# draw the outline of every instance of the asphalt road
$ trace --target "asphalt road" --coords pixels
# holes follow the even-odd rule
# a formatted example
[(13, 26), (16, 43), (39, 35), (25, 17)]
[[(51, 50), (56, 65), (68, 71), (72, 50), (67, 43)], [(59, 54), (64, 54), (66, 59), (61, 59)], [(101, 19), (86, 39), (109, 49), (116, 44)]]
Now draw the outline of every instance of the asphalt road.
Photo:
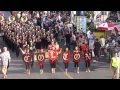
[[(48, 60), (45, 61), (44, 71), (43, 75), (40, 75), (39, 70), (38, 64), (36, 61), (33, 68), (31, 72), (31, 75), (29, 76), (24, 73), (25, 69), (24, 63), (22, 61), (21, 56), (20, 56), (17, 58), (14, 52), (10, 51), (11, 52), (12, 62), (10, 63), (10, 67), (8, 71), (8, 79), (111, 79), (112, 75), (111, 76), (111, 72), (109, 68), (109, 64), (105, 61), (104, 57), (102, 58), (101, 58), (100, 62), (96, 63), (91, 62), (91, 72), (85, 72), (85, 65), (83, 59), (81, 59), (81, 61), (79, 65), (80, 69), (80, 74), (77, 74), (75, 71), (73, 62), (71, 61), (69, 64), (68, 74), (65, 74), (64, 71), (64, 63), (63, 65), (62, 60), (59, 60), (59, 64), (57, 66), (56, 72), (55, 74), (51, 74), (51, 72), (50, 65)], [(4, 42), (3, 42), (1, 38), (0, 39), (0, 47), (6, 46)], [(0, 74), (0, 79), (2, 79), (2, 74)]]

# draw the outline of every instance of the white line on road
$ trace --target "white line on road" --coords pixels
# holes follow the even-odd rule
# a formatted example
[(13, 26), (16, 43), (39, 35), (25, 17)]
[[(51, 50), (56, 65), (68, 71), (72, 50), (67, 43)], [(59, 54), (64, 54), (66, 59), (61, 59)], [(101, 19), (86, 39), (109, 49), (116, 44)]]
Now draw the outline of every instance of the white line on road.
[[(64, 73), (65, 75), (66, 76), (70, 79), (75, 79), (69, 74)], [(57, 66), (60, 70), (64, 72), (64, 71), (58, 64)]]

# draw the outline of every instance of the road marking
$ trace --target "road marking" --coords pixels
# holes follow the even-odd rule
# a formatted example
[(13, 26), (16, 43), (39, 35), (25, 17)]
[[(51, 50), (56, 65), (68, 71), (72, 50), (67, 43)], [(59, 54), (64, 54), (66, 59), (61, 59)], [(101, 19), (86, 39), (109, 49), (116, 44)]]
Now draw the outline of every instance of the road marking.
[(66, 76), (70, 79), (74, 79), (70, 74), (66, 74), (62, 68), (58, 65), (57, 66), (60, 70), (64, 72), (65, 76)]

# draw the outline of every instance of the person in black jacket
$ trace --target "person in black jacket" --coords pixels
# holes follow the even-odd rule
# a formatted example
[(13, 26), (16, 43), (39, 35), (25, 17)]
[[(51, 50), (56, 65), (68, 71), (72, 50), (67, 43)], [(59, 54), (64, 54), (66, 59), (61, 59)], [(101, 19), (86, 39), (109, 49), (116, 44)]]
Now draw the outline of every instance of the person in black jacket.
[(19, 57), (19, 48), (20, 46), (18, 41), (17, 40), (15, 47), (16, 45), (15, 49), (16, 47), (16, 57)]
[(70, 38), (72, 37), (70, 33), (68, 31), (67, 34), (65, 36), (66, 48), (67, 46), (70, 51)]
[(98, 40), (97, 38), (94, 44), (94, 48), (95, 60), (96, 58), (95, 63), (97, 61), (98, 63), (99, 57), (99, 53), (101, 46), (100, 42)]

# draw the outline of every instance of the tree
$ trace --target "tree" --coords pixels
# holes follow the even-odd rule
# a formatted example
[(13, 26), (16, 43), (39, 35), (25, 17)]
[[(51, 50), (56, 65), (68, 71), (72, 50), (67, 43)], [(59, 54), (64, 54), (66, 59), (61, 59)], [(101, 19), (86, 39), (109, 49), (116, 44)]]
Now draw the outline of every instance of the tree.
[(84, 16), (86, 16), (86, 18), (90, 18), (90, 12), (88, 11), (84, 11)]
[(95, 23), (91, 23), (89, 27), (88, 28), (91, 32), (92, 30), (92, 32), (97, 30), (94, 24)]

